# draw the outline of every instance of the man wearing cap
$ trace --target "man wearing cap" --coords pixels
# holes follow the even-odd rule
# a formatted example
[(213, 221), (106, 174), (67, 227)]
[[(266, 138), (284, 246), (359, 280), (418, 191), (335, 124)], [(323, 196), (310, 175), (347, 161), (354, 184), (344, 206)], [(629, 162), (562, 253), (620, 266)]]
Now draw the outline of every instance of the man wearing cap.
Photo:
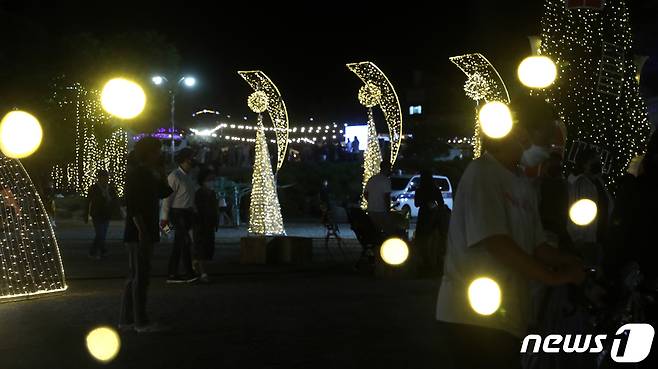
[[(188, 148), (183, 148), (176, 157), (178, 168), (171, 172), (166, 180), (174, 192), (163, 201), (161, 227), (171, 224), (175, 230), (173, 247), (169, 262), (167, 283), (188, 283), (195, 282), (198, 278), (193, 271), (190, 251), (191, 243), (190, 233), (194, 220), (194, 200), (196, 185), (190, 173), (194, 166), (194, 152)], [(183, 274), (178, 274), (178, 268), (182, 258)]]

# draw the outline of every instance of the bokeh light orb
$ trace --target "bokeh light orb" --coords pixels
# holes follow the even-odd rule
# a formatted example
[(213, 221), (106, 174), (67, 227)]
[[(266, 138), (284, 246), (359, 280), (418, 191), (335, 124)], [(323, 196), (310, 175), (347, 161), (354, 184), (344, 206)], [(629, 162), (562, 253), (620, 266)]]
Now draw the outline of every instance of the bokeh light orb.
[(597, 206), (595, 202), (589, 199), (581, 199), (572, 204), (569, 211), (569, 216), (572, 222), (577, 225), (582, 226), (586, 226), (593, 222), (597, 215)]
[(517, 73), (519, 80), (526, 86), (530, 88), (546, 88), (553, 84), (557, 76), (557, 68), (554, 62), (549, 57), (543, 56), (531, 56), (524, 59), (518, 66)]
[(507, 104), (499, 101), (492, 101), (487, 103), (480, 109), (479, 114), (480, 125), (483, 133), (489, 137), (497, 139), (505, 137), (511, 130), (513, 125), (512, 114)]
[(409, 255), (409, 249), (407, 243), (403, 240), (399, 238), (392, 238), (385, 241), (382, 245), (380, 249), (380, 254), (384, 262), (390, 265), (399, 265), (405, 262)]
[(118, 355), (121, 344), (120, 338), (118, 334), (113, 328), (107, 327), (98, 327), (89, 332), (86, 338), (86, 345), (88, 350), (92, 357), (101, 362), (108, 362), (114, 359)]
[(487, 316), (496, 312), (499, 308), (501, 304), (501, 291), (499, 286), (493, 279), (485, 277), (475, 279), (469, 286), (468, 293), (469, 303), (474, 311), (479, 314)]
[(33, 115), (23, 111), (13, 111), (5, 115), (0, 124), (0, 149), (5, 156), (17, 159), (24, 158), (34, 153), (39, 147), (42, 141), (43, 133), (40, 123)]
[(107, 82), (103, 88), (101, 95), (101, 104), (104, 110), (112, 115), (122, 119), (132, 119), (139, 115), (144, 109), (146, 102), (146, 96), (141, 86), (136, 83), (126, 79), (120, 78), (116, 78)]

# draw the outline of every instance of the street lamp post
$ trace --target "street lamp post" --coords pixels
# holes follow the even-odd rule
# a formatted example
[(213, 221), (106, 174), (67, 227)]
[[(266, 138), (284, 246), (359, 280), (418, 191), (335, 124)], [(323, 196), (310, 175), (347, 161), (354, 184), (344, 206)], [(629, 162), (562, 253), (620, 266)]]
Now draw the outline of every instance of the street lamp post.
[(166, 84), (169, 89), (170, 103), (171, 144), (171, 154), (172, 162), (176, 161), (175, 160), (175, 139), (174, 135), (175, 131), (175, 101), (176, 95), (181, 84), (183, 84), (189, 88), (193, 87), (196, 83), (196, 78), (189, 76), (182, 76), (172, 87), (169, 83), (169, 81), (166, 77), (157, 75), (157, 76), (152, 77), (152, 82), (156, 85), (160, 86), (161, 85)]

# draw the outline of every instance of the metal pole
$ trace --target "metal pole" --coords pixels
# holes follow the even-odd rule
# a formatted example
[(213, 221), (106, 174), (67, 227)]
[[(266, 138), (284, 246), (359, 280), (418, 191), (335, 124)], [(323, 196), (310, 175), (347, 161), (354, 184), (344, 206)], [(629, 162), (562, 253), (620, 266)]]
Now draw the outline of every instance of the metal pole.
[(171, 157), (172, 163), (175, 163), (175, 141), (174, 137), (175, 123), (175, 93), (174, 91), (170, 91), (171, 101)]

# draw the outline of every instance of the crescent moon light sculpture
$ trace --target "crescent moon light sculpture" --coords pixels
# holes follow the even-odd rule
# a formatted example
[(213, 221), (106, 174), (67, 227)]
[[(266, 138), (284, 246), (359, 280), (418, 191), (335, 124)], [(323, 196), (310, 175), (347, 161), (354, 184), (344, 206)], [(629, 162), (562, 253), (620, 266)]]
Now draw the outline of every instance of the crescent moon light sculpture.
[(348, 63), (347, 67), (361, 79), (367, 87), (370, 83), (378, 88), (381, 94), (379, 101), (379, 105), (384, 115), (389, 131), (391, 145), (390, 160), (392, 166), (395, 162), (401, 145), (402, 135), (402, 116), (401, 109), (398, 97), (392, 84), (383, 72), (372, 62), (367, 61), (356, 63)]
[[(468, 97), (476, 101), (477, 106), (482, 101), (486, 102), (493, 101), (500, 101), (508, 105), (510, 100), (507, 88), (499, 73), (487, 59), (481, 53), (473, 53), (449, 58), (451, 62), (455, 64), (468, 77), (464, 87), (465, 92)], [(474, 158), (479, 157), (481, 153), (480, 124), (476, 108), (476, 120), (473, 141)]]
[(281, 167), (284, 161), (288, 140), (288, 119), (285, 104), (277, 88), (267, 76), (262, 71), (239, 71), (239, 73), (255, 91), (248, 98), (247, 102), (250, 109), (258, 114), (258, 120), (255, 150), (255, 160), (253, 170), (248, 233), (262, 236), (285, 235), (280, 206), (276, 189), (276, 184), (269, 154), (263, 121), (262, 113), (268, 111), (272, 120), (275, 130), (278, 149), (277, 172)]
[(286, 106), (277, 87), (269, 78), (266, 74), (261, 71), (257, 70), (255, 71), (239, 71), (238, 74), (256, 91), (261, 91), (265, 93), (268, 102), (267, 109), (275, 129), (277, 148), (277, 172), (281, 167), (285, 160), (287, 147), (289, 140), (289, 124)]
[(364, 195), (365, 187), (369, 179), (381, 171), (379, 166), (382, 159), (381, 151), (379, 146), (372, 108), (379, 105), (383, 113), (389, 129), (390, 141), (390, 163), (392, 167), (395, 162), (401, 145), (402, 135), (402, 115), (398, 97), (392, 84), (383, 72), (373, 62), (350, 63), (345, 65), (362, 80), (364, 84), (359, 90), (358, 97), (360, 103), (368, 108), (368, 137), (367, 148), (364, 155), (364, 171), (362, 181), (361, 209), (367, 209), (367, 200)]

